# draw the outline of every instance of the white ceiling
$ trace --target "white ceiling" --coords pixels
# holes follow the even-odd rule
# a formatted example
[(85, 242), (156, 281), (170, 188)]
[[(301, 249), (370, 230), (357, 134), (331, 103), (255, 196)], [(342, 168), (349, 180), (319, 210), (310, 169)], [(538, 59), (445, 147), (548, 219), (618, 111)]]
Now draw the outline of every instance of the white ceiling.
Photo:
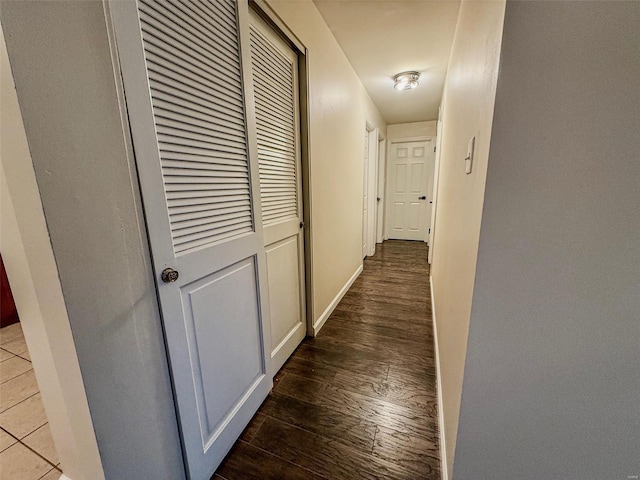
[[(456, 0), (313, 0), (385, 120), (389, 124), (433, 120), (437, 119), (447, 65), (454, 34), (460, 2)], [(420, 85), (416, 89), (408, 91), (396, 91), (393, 87), (392, 75), (409, 70), (415, 70), (421, 73)]]

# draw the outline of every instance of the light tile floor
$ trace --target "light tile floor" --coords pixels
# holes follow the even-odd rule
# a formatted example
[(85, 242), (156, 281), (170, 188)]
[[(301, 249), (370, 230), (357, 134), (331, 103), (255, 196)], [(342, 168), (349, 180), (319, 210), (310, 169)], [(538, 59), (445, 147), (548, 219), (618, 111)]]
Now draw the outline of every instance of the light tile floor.
[(62, 474), (33, 370), (20, 324), (19, 323), (0, 329), (0, 480), (57, 480)]

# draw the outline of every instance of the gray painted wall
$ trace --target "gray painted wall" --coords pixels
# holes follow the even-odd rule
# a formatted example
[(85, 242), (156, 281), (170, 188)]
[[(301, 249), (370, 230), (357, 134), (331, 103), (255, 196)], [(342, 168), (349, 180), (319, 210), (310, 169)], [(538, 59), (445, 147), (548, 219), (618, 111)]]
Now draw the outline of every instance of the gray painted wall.
[(498, 84), (457, 445), (453, 475), (455, 479), (583, 480), (623, 479), (640, 474), (640, 2), (539, 2), (509, 1), (506, 10), (500, 75)]
[(102, 2), (96, 1), (44, 2), (3, 2), (0, 12), (23, 118), (79, 359), (106, 477), (110, 480), (152, 479), (177, 480), (184, 478), (182, 459), (164, 344), (134, 168), (128, 158), (119, 109)]

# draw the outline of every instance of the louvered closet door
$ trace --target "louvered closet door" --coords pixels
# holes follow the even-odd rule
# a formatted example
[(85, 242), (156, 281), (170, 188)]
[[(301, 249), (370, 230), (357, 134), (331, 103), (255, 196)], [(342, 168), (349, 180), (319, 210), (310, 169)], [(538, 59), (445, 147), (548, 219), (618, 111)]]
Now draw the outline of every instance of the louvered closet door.
[(298, 55), (261, 19), (252, 10), (250, 31), (251, 53), (256, 119), (261, 202), (268, 276), (269, 304), (271, 331), (271, 358), (272, 372), (276, 373), (306, 335), (304, 292), (304, 243), (301, 222), (303, 218), (300, 171), (298, 84)]
[[(159, 293), (183, 445), (190, 479), (208, 480), (270, 390), (272, 383), (268, 370), (269, 334), (264, 246), (257, 157), (251, 154), (250, 133), (255, 127), (246, 111), (243, 71), (251, 72), (250, 56), (240, 59), (241, 44), (248, 49), (248, 4), (231, 0), (200, 1), (142, 0), (135, 2), (112, 2), (111, 6), (123, 76), (125, 93)], [(178, 272), (177, 278), (162, 279), (163, 270)]]

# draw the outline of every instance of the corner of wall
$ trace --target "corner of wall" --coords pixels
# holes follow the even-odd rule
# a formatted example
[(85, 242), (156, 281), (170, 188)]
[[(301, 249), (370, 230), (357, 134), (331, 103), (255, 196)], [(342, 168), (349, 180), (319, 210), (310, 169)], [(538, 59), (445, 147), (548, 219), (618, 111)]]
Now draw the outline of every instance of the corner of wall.
[(316, 336), (324, 325), (341, 300), (348, 291), (363, 270), (363, 265), (361, 264), (338, 293), (319, 317), (313, 324), (313, 336)]

